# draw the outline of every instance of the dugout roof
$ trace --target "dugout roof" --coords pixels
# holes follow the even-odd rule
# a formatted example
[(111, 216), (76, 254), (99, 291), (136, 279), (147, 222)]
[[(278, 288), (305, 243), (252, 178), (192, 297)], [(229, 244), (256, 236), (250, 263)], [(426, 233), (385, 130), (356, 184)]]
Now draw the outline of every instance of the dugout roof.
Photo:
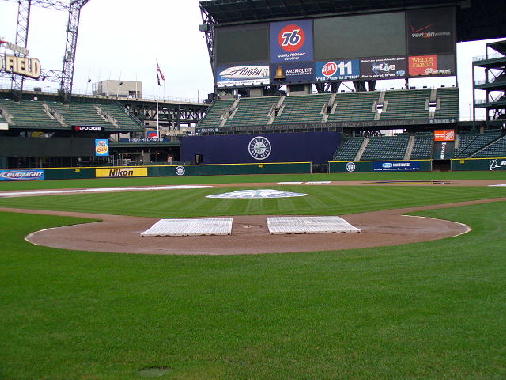
[(506, 36), (506, 24), (503, 19), (506, 12), (506, 2), (497, 0), (492, 1), (480, 0), (214, 0), (200, 2), (201, 9), (217, 24), (222, 25), (271, 21), (283, 19), (308, 18), (325, 16), (382, 12), (407, 9), (454, 5), (458, 5), (457, 24), (457, 36), (458, 42), (469, 41), (490, 38), (500, 38)]

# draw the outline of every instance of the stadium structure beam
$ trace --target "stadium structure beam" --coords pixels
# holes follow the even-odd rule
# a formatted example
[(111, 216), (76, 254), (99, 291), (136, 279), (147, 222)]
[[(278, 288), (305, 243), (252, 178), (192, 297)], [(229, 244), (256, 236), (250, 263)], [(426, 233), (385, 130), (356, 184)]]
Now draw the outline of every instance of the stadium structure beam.
[(62, 1), (56, 0), (2, 0), (5, 1), (15, 1), (19, 3), (22, 2), (31, 2), (32, 5), (39, 6), (45, 8), (55, 9), (60, 10), (67, 10), (69, 7), (68, 3)]
[(200, 27), (200, 31), (205, 33), (206, 44), (208, 51), (210, 59), (210, 63), (213, 74), (213, 76), (215, 72), (214, 68), (214, 61), (215, 39), (215, 21), (214, 19), (203, 6), (201, 3), (200, 7), (203, 23)]
[(72, 91), (74, 74), (75, 55), (77, 46), (79, 23), (81, 10), (90, 0), (71, 0), (69, 8), (69, 15), (67, 27), (67, 37), (66, 48), (63, 60), (63, 64), (62, 75), (60, 85), (60, 94), (64, 102), (69, 102)]
[[(30, 0), (23, 1), (19, 0), (18, 3), (17, 20), (17, 24), (15, 44), (26, 49), (27, 47), (29, 31), (31, 5), (32, 1)], [(23, 75), (16, 74), (12, 74), (11, 85), (11, 90), (13, 93), (15, 98), (18, 99), (23, 89), (24, 79)], [(19, 51), (15, 51), (15, 57), (25, 57), (26, 53)]]

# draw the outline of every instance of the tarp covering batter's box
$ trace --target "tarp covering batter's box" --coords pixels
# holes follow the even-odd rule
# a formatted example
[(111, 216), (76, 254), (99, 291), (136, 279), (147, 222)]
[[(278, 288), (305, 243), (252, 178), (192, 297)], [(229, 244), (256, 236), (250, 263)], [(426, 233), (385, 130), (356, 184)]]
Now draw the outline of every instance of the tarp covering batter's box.
[(270, 234), (297, 234), (332, 233), (359, 233), (361, 230), (353, 226), (343, 219), (336, 216), (321, 216), (317, 217), (275, 217), (267, 219), (267, 224)]
[(232, 230), (233, 218), (203, 218), (201, 219), (162, 219), (156, 223), (149, 229), (142, 233), (141, 236), (145, 237), (168, 236), (192, 236), (215, 235), (231, 235)]

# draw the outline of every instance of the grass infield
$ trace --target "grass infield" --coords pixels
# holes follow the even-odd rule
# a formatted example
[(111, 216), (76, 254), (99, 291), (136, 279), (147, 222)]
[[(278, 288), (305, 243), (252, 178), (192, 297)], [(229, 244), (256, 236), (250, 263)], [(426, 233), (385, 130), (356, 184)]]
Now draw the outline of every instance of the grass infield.
[[(0, 379), (138, 379), (140, 369), (159, 366), (170, 368), (163, 378), (187, 379), (468, 378), (506, 378), (506, 244), (506, 201), (488, 204), (419, 212), (423, 215), (470, 224), (474, 231), (457, 238), (393, 247), (332, 252), (211, 257), (153, 256), (80, 252), (33, 246), (23, 240), (28, 233), (45, 228), (77, 223), (84, 220), (51, 216), (0, 213), (2, 250), (0, 256), (0, 298), (2, 323), (0, 329)], [(374, 186), (370, 187), (282, 187), (310, 194), (306, 197), (287, 200), (249, 200), (221, 201), (202, 198), (206, 194), (224, 192), (225, 188), (195, 190), (0, 199), (0, 206), (40, 208), (150, 216), (179, 216), (288, 213), (297, 214), (322, 214), (345, 213), (505, 196), (505, 188), (401, 187)], [(266, 176), (251, 182), (271, 182)]]

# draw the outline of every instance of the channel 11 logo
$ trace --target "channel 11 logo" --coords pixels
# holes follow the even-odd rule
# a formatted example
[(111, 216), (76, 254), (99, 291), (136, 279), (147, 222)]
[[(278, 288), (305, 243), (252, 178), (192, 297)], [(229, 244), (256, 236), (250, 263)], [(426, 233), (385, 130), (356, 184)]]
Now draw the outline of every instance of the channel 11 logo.
[(278, 36), (278, 42), (282, 49), (287, 52), (295, 52), (300, 50), (304, 46), (305, 40), (305, 33), (303, 29), (299, 26), (295, 24), (289, 24), (283, 28), (280, 32)]

